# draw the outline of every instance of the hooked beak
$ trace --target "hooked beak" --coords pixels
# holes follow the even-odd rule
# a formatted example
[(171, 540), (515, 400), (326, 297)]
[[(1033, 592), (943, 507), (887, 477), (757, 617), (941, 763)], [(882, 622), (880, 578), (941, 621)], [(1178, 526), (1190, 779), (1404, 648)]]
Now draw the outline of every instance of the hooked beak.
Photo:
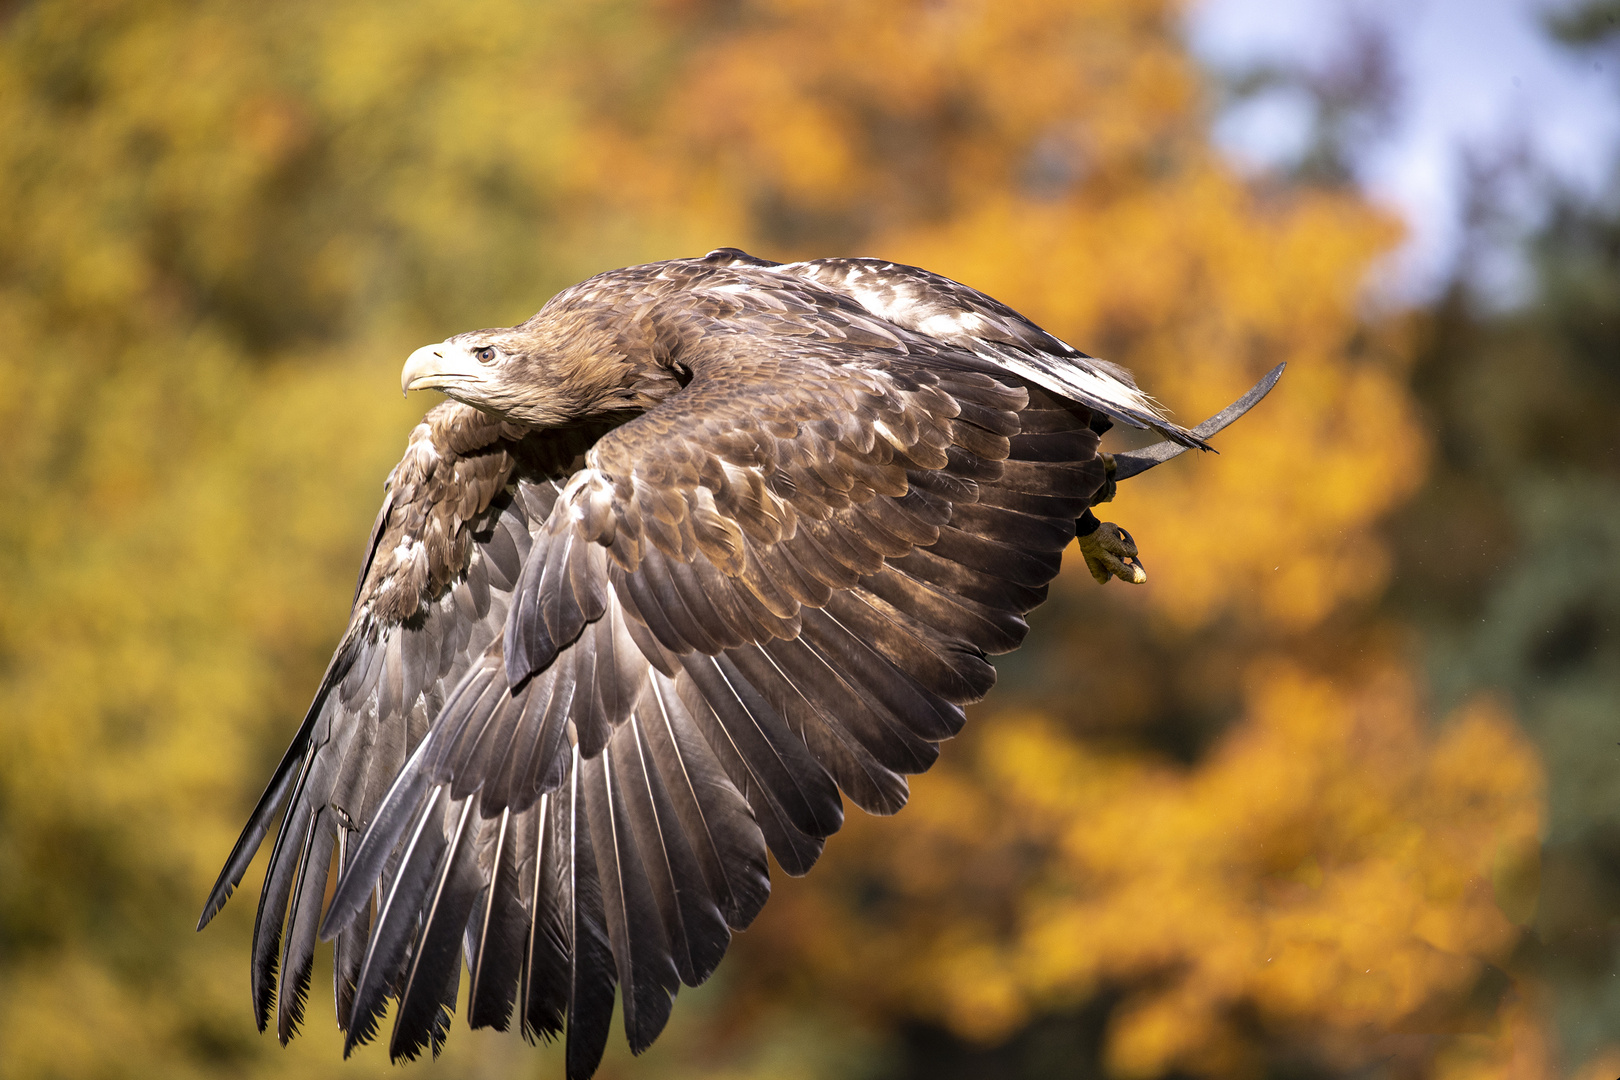
[(403, 368), (401, 377), (402, 393), (420, 389), (443, 389), (464, 383), (482, 381), (483, 368), (467, 349), (445, 342), (419, 348), (409, 356)]

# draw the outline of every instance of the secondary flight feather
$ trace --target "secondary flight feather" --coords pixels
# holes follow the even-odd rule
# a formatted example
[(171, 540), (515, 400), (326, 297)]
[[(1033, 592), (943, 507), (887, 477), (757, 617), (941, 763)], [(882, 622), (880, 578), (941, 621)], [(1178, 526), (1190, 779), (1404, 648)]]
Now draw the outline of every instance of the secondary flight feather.
[[(1091, 513), (1121, 479), (1204, 441), (1265, 395), (1281, 369), (1221, 416), (1191, 431), (1173, 424), (1122, 368), (1085, 355), (986, 295), (926, 270), (862, 258), (776, 264), (725, 248), (705, 256), (610, 271), (562, 292), (521, 326), (464, 333), (411, 354), (402, 374), (403, 389), (437, 388), (451, 399), (427, 412), (390, 477), (357, 587), (351, 620), (305, 717), (208, 897), (199, 928), (225, 904), (263, 840), (277, 826), (250, 950), (254, 1011), (285, 1043), (302, 1024), (317, 940), (334, 941), (335, 1009), (350, 1049), (375, 1037), (392, 1000), (391, 1056), (408, 1058), (443, 1045), (466, 968), (469, 1023), (565, 1039), (569, 1080), (596, 1071), (617, 997), (631, 1049), (644, 1050), (663, 1029), (680, 986), (704, 982), (768, 898), (768, 854), (790, 875), (808, 873), (850, 802), (871, 813), (893, 813), (996, 676), (989, 657), (1015, 649), (1074, 539), (1096, 579), (1146, 580), (1132, 537)], [(1167, 442), (1135, 456), (1100, 454), (1099, 437), (1116, 421), (1159, 432)]]

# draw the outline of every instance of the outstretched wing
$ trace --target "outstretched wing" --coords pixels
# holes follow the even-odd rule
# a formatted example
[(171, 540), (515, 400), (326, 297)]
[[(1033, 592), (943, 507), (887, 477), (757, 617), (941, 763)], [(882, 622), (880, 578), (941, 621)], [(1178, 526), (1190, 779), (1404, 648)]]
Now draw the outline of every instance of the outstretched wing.
[(371, 1037), (388, 996), (400, 999), (390, 1052), (409, 1057), (441, 1037), (464, 950), (471, 975), (470, 1022), (505, 1027), (514, 1011), (528, 1034), (567, 1033), (568, 1075), (587, 1077), (601, 1059), (617, 987), (631, 1049), (645, 1049), (663, 1028), (679, 985), (701, 983), (767, 898), (767, 850), (791, 875), (807, 872), (844, 816), (839, 792), (871, 812), (893, 813), (907, 798), (906, 774), (924, 771), (995, 678), (987, 657), (1016, 647), (1103, 475), (1090, 411), (1011, 376), (991, 377), (949, 345), (870, 318), (852, 306), (821, 315), (781, 296), (727, 315), (728, 331), (689, 340), (682, 358), (694, 375), (687, 389), (601, 438), (550, 506), (517, 493), (533, 531), (502, 627), (455, 686), (349, 856), (322, 929), (345, 944), (365, 937), (348, 1028), (350, 1046)]
[[(502, 631), (511, 595), (536, 529), (601, 428), (533, 433), (510, 429), (474, 410), (449, 402), (432, 410), (413, 433), (405, 457), (391, 475), (362, 569), (349, 626), (290, 747), (247, 823), (206, 903), (198, 929), (207, 923), (230, 896), (284, 806), (253, 933), (252, 982), (255, 1013), (262, 1031), (275, 1011), (278, 1036), (285, 1043), (301, 1023), (330, 863), (348, 864), (362, 826), (372, 818), (389, 784), (437, 717), (443, 701)], [(364, 932), (343, 936), (337, 947), (336, 1000), (340, 1020), (349, 1014)]]

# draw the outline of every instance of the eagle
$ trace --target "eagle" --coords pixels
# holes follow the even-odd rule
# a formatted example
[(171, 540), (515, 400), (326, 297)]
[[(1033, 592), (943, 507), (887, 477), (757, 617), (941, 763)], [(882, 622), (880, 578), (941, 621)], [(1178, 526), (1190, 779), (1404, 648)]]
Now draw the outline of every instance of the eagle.
[[(916, 267), (857, 257), (776, 263), (725, 247), (707, 255), (613, 270), (562, 291), (520, 326), (459, 334), (409, 355), (401, 388), (441, 390), (388, 479), (342, 637), (303, 719), (206, 900), (199, 931), (224, 905), (279, 816), (251, 942), (251, 986), (257, 1025), (288, 1041), (303, 1021), (317, 939), (334, 942), (335, 1008), (347, 1052), (374, 1038), (392, 1000), (391, 1058), (440, 1051), (456, 1006), (465, 958), (469, 1024), (564, 1039), (569, 1080), (590, 1078), (604, 1053), (617, 994), (630, 1049), (644, 1051), (664, 1029), (679, 987), (702, 984), (768, 899), (770, 856), (789, 876), (808, 873), (851, 804), (890, 815), (996, 679), (990, 658), (1018, 647), (1072, 540), (1099, 582), (1147, 577), (1131, 534), (1093, 515), (1121, 480), (1206, 441), (1267, 393), (1281, 368), (1220, 415), (1191, 430), (1174, 425), (1122, 368), (1082, 353), (980, 291)], [(1158, 433), (1164, 441), (1134, 454), (1101, 454), (1098, 440), (1116, 421)]]

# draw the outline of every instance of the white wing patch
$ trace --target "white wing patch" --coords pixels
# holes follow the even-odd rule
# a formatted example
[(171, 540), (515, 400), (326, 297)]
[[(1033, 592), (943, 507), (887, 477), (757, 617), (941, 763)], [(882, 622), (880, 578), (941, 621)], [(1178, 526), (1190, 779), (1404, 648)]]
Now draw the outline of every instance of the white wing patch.
[(780, 265), (769, 270), (815, 281), (818, 285), (846, 295), (874, 315), (894, 325), (970, 351), (999, 368), (1066, 397), (1101, 408), (1132, 424), (1163, 430), (1167, 422), (1161, 406), (1129, 382), (1115, 375), (1110, 365), (1084, 357), (1076, 349), (1012, 312), (998, 313), (999, 304), (964, 285), (908, 267), (874, 260), (824, 260)]
[(917, 330), (930, 336), (945, 338), (956, 335), (972, 336), (983, 331), (985, 327), (985, 320), (975, 312), (967, 311), (935, 313), (920, 320), (917, 325)]
[(982, 343), (974, 350), (980, 355), (993, 360), (1004, 370), (1023, 377), (1051, 391), (1088, 403), (1097, 403), (1111, 407), (1142, 426), (1155, 427), (1164, 419), (1161, 407), (1149, 396), (1129, 384), (1069, 359)]

